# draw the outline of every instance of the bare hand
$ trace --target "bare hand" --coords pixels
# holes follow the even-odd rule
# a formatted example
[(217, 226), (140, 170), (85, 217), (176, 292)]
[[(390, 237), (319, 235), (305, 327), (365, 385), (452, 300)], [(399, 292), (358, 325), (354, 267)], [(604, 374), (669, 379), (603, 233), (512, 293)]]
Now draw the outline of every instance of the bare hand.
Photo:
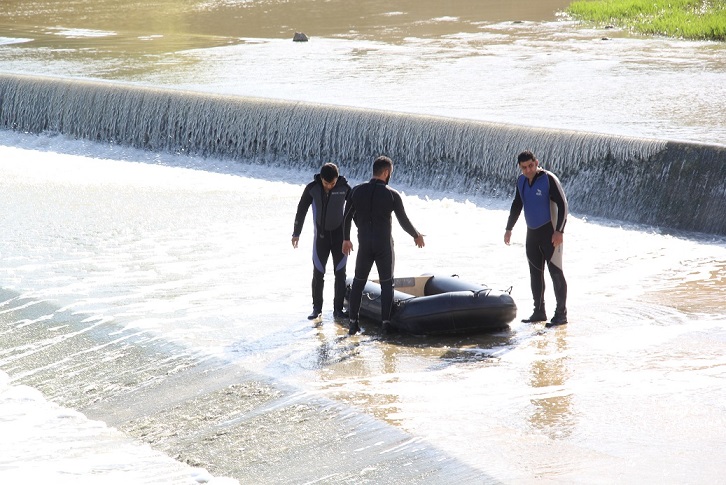
[(353, 251), (353, 243), (349, 240), (344, 240), (342, 246), (342, 251), (346, 256), (350, 255)]
[(506, 230), (504, 236), (504, 242), (506, 245), (510, 245), (512, 231), (510, 230)]
[(415, 243), (417, 247), (422, 248), (425, 246), (424, 240), (424, 236), (422, 235), (418, 235), (414, 240)]
[(563, 243), (563, 233), (559, 232), (560, 231), (555, 231), (553, 234), (552, 239), (552, 243), (555, 248)]
[(292, 244), (293, 248), (298, 248), (298, 245), (299, 237), (292, 237)]

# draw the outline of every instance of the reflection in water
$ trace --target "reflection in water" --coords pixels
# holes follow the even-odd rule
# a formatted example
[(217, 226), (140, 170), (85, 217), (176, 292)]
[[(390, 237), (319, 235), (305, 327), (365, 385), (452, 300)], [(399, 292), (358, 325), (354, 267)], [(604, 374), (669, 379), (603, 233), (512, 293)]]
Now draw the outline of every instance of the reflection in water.
[(665, 304), (673, 307), (681, 311), (699, 313), (716, 313), (723, 312), (726, 307), (724, 303), (723, 293), (726, 288), (726, 261), (705, 262), (701, 271), (690, 274), (688, 278), (684, 280), (683, 275), (675, 272), (666, 280), (672, 283), (674, 287), (652, 292), (649, 296), (649, 299), (659, 304)]
[(364, 409), (369, 414), (388, 423), (405, 428), (407, 420), (402, 408), (406, 403), (405, 390), (410, 384), (410, 375), (425, 374), (433, 376), (442, 371), (452, 371), (455, 380), (464, 376), (466, 372), (498, 364), (500, 357), (523, 343), (526, 338), (509, 329), (496, 334), (427, 337), (398, 334), (383, 336), (378, 325), (367, 322), (361, 335), (349, 338), (345, 333), (345, 329), (336, 324), (335, 334), (330, 335), (330, 328), (316, 327), (317, 345), (314, 364), (300, 365), (314, 371), (321, 384), (320, 389), (336, 400)]
[(4, 19), (0, 22), (0, 31), (17, 29), (42, 33), (49, 27), (110, 31), (147, 41), (149, 35), (172, 36), (186, 36), (197, 39), (221, 37), (234, 38), (292, 38), (294, 32), (300, 30), (317, 37), (337, 37), (399, 41), (409, 36), (425, 37), (477, 31), (479, 23), (522, 20), (550, 21), (570, 3), (566, 0), (542, 0), (534, 3), (529, 0), (452, 0), (445, 2), (434, 0), (397, 0), (360, 2), (348, 0), (294, 0), (240, 1), (218, 0), (163, 0), (152, 2), (142, 2), (134, 0), (100, 0), (69, 2), (54, 0), (40, 0), (30, 3), (23, 0), (3, 0)]
[(336, 333), (332, 336), (327, 335), (323, 328), (317, 326), (316, 331), (318, 342), (314, 371), (325, 383), (324, 389), (337, 400), (367, 409), (371, 415), (391, 423), (400, 424), (398, 420), (389, 417), (398, 413), (399, 396), (395, 393), (377, 392), (376, 389), (382, 375), (385, 383), (395, 383), (399, 379), (396, 377), (398, 352), (394, 346), (382, 344), (379, 334), (371, 336), (369, 330), (366, 337), (348, 337), (345, 329), (336, 324)]
[(317, 352), (315, 353), (316, 359), (314, 366), (314, 370), (322, 370), (332, 365), (340, 363), (356, 357), (358, 353), (359, 342), (352, 339), (348, 339), (344, 336), (337, 336), (329, 341), (323, 331), (318, 331), (316, 334), (320, 343), (317, 348)]
[(26, 39), (22, 47), (58, 50), (67, 56), (74, 51), (80, 57), (96, 58), (106, 56), (120, 59), (142, 55), (177, 51), (185, 49), (217, 46), (229, 43), (230, 39), (211, 24), (200, 28), (194, 28), (198, 21), (189, 2), (164, 1), (150, 2), (135, 2), (112, 0), (85, 2), (65, 2), (49, 1), (32, 3), (11, 0), (3, 2), (3, 18), (0, 22), (0, 36)]
[(410, 37), (424, 38), (479, 31), (481, 23), (514, 20), (554, 20), (556, 12), (566, 7), (569, 2), (562, 0), (539, 1), (534, 8), (528, 0), (517, 0), (512, 2), (457, 0), (444, 3), (432, 0), (397, 0), (385, 2), (354, 2), (346, 0), (319, 1), (309, 0), (284, 1), (170, 0), (143, 2), (132, 0), (103, 0), (68, 2), (41, 0), (31, 3), (20, 0), (3, 0), (3, 16), (0, 20), (0, 47), (7, 46), (0, 58), (9, 61), (26, 61), (30, 59), (62, 66), (69, 62), (101, 64), (88, 74), (80, 71), (90, 66), (66, 66), (69, 75), (121, 79), (133, 78), (171, 68), (190, 67), (195, 62), (187, 57), (175, 55), (180, 52), (246, 43), (248, 39), (291, 39), (296, 31), (303, 31), (314, 37), (331, 37), (399, 43)]
[(567, 333), (567, 327), (560, 327), (548, 332), (543, 332), (542, 337), (535, 340), (535, 346), (538, 352), (530, 367), (531, 377), (530, 382), (532, 389), (531, 403), (534, 409), (529, 419), (531, 425), (552, 439), (560, 439), (569, 437), (573, 430), (574, 424), (572, 409), (572, 394), (566, 385), (569, 370), (567, 365), (568, 361), (568, 353), (566, 337)]

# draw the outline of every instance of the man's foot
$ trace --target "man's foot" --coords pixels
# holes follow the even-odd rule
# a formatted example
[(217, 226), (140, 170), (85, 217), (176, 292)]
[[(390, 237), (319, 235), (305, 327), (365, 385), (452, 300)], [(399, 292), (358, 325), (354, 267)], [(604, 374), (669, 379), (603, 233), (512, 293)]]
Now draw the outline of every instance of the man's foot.
[(555, 314), (551, 320), (550, 322), (546, 323), (545, 327), (548, 327), (546, 328), (567, 324), (568, 322), (566, 315), (561, 315)]
[(317, 309), (313, 309), (312, 313), (306, 318), (309, 320), (316, 320), (321, 319), (321, 310)]
[(547, 316), (544, 312), (540, 312), (536, 311), (529, 317), (521, 320), (524, 323), (529, 323), (542, 322), (547, 320)]
[(341, 310), (337, 310), (335, 311), (334, 312), (334, 318), (340, 320), (344, 319), (349, 318), (349, 314), (347, 311)]
[(355, 335), (360, 329), (358, 320), (350, 320), (349, 325), (349, 330), (348, 334), (351, 335)]
[(385, 335), (392, 333), (393, 329), (390, 321), (385, 319), (382, 323), (382, 333)]

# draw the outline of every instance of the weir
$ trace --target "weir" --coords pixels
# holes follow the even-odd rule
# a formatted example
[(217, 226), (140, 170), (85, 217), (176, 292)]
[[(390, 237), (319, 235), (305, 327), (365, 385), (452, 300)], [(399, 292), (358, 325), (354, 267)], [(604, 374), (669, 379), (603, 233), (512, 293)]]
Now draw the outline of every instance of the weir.
[(679, 230), (726, 235), (726, 145), (714, 145), (528, 127), (296, 102), (246, 98), (105, 82), (0, 74), (0, 128), (36, 134), (57, 133), (76, 138), (151, 150), (315, 170), (324, 162), (333, 161), (350, 177), (367, 178), (373, 158), (384, 153), (395, 161), (397, 181), (415, 188), (451, 191), (462, 195), (507, 198), (513, 195), (517, 153), (530, 148), (548, 169), (553, 170), (562, 180), (572, 213)]

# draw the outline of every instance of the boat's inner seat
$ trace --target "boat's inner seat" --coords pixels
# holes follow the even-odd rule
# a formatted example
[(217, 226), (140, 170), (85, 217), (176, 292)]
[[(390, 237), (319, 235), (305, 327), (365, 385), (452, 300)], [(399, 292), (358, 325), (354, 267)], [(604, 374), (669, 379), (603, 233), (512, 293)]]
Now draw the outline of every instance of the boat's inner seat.
[[(432, 275), (426, 275), (424, 276), (410, 277), (394, 278), (394, 288), (397, 292), (401, 292), (416, 297), (426, 296), (430, 295), (426, 291), (426, 284), (432, 277)], [(380, 280), (372, 280), (376, 283), (380, 284)]]

